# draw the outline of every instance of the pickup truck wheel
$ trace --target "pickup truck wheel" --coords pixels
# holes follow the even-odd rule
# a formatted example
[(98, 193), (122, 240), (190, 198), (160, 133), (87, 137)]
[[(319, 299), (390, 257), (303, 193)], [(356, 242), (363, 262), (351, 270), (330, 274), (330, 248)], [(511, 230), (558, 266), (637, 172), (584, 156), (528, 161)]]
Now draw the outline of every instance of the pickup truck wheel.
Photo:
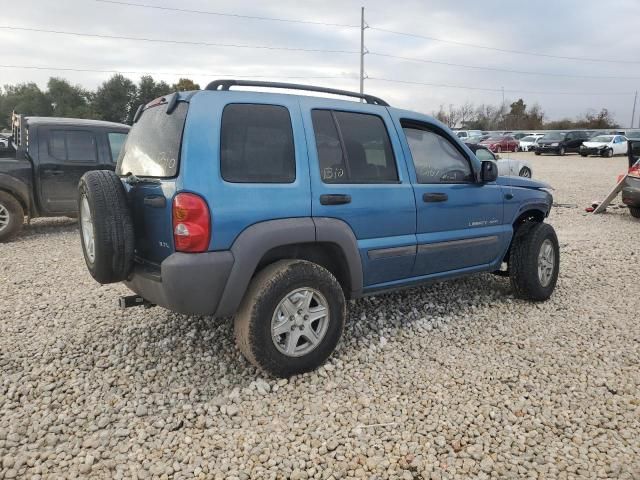
[(120, 179), (114, 172), (105, 170), (86, 172), (81, 179), (79, 186), (79, 219), (81, 243), (87, 268), (95, 280), (102, 284), (115, 283), (126, 279), (130, 271), (133, 262), (134, 240), (133, 224), (127, 202), (126, 193)]
[(237, 345), (246, 358), (254, 365), (277, 377), (287, 377), (313, 370), (323, 364), (334, 350), (341, 336), (346, 316), (346, 304), (341, 286), (331, 273), (319, 265), (304, 260), (282, 260), (267, 266), (254, 277), (235, 317), (234, 325)]
[(559, 247), (556, 233), (551, 225), (544, 223), (525, 223), (516, 231), (511, 247), (509, 267), (511, 285), (517, 297), (535, 301), (543, 301), (550, 297), (556, 285), (559, 271)]
[(629, 206), (629, 210), (632, 217), (633, 216), (635, 218), (639, 218), (640, 220), (640, 207), (635, 207)]
[(24, 210), (18, 200), (10, 194), (2, 191), (0, 191), (0, 242), (8, 241), (20, 232), (24, 223)]

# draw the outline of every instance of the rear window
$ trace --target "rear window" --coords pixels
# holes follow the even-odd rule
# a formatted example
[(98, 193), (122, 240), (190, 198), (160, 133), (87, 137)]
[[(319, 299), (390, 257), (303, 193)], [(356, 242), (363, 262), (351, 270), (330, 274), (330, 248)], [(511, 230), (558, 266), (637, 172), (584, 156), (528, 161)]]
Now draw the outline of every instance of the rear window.
[(221, 126), (221, 173), (224, 181), (238, 183), (292, 183), (295, 179), (295, 154), (291, 121), (288, 109), (282, 106), (254, 104), (231, 104), (226, 106), (223, 112)]
[(95, 136), (92, 132), (76, 130), (52, 130), (49, 135), (49, 146), (48, 144), (49, 155), (58, 160), (69, 162), (88, 162), (93, 163), (97, 162), (97, 148)]
[(165, 104), (152, 107), (145, 111), (130, 131), (119, 158), (116, 170), (119, 175), (133, 174), (137, 176), (163, 178), (173, 177), (177, 174), (183, 130), (189, 104), (180, 101), (171, 114), (167, 114)]

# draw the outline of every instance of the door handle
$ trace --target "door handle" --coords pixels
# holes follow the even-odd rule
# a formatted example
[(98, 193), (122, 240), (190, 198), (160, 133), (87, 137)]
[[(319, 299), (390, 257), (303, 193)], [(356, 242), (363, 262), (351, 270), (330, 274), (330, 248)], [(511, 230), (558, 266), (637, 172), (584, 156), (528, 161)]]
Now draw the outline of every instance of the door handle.
[(44, 172), (45, 174), (55, 176), (59, 176), (64, 174), (64, 171), (62, 170), (50, 169), (45, 169)]
[(431, 193), (424, 193), (423, 196), (423, 200), (425, 203), (436, 202), (443, 202), (448, 200), (448, 195), (445, 193), (433, 192), (429, 192)]
[(351, 202), (351, 196), (347, 194), (322, 194), (320, 197), (320, 203), (323, 205), (336, 205), (347, 204)]

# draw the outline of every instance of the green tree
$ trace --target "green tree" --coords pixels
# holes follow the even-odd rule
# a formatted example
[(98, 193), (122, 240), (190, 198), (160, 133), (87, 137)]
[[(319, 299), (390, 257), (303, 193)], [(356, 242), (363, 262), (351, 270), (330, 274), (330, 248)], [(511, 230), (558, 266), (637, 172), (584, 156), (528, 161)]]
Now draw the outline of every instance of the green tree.
[(102, 84), (97, 90), (93, 98), (92, 107), (101, 119), (116, 122), (124, 123), (128, 121), (130, 113), (135, 103), (137, 91), (136, 85), (130, 80), (120, 74), (114, 74), (111, 78)]
[(36, 116), (48, 116), (52, 115), (53, 109), (50, 101), (47, 95), (34, 83), (25, 83), (12, 86), (7, 84), (4, 88), (4, 93), (0, 98), (0, 128), (7, 128), (10, 124), (11, 113), (14, 111), (21, 114)]
[(173, 91), (185, 91), (200, 90), (200, 86), (196, 83), (194, 83), (191, 79), (185, 78), (180, 78), (178, 82), (171, 87)]
[(164, 81), (156, 82), (151, 76), (147, 75), (141, 77), (137, 87), (137, 91), (129, 112), (128, 123), (132, 123), (136, 110), (140, 105), (144, 105), (157, 98), (169, 94), (172, 90), (170, 86)]
[(49, 97), (53, 110), (52, 114), (55, 116), (64, 117), (91, 118), (96, 115), (91, 111), (90, 101), (90, 93), (77, 85), (72, 85), (66, 80), (53, 77), (49, 79), (47, 86), (47, 96)]

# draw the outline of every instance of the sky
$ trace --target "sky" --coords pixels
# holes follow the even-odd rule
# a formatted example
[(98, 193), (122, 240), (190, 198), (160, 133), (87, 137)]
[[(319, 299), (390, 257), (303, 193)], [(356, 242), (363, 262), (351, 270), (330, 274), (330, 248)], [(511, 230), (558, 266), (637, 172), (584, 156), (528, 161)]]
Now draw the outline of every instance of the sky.
[[(549, 120), (574, 117), (592, 109), (608, 108), (621, 126), (630, 125), (635, 90), (640, 86), (640, 54), (637, 24), (640, 14), (639, 0), (554, 0), (519, 1), (491, 0), (435, 0), (359, 1), (347, 0), (298, 1), (129, 0), (113, 1), (87, 0), (0, 0), (0, 85), (32, 81), (44, 88), (50, 76), (61, 77), (87, 88), (95, 88), (117, 70), (136, 82), (145, 71), (171, 84), (186, 75), (203, 86), (215, 78), (248, 78), (313, 84), (357, 91), (359, 87), (360, 7), (365, 6), (365, 48), (365, 92), (381, 97), (394, 106), (431, 114), (442, 105), (470, 103), (500, 105), (503, 87), (507, 104), (522, 97), (527, 105), (540, 104)], [(6, 27), (150, 39), (164, 42), (102, 38), (10, 29)], [(241, 16), (302, 20), (310, 23), (258, 20)], [(234, 16), (178, 11), (174, 9), (230, 14)], [(383, 30), (419, 35), (430, 39), (392, 33)], [(536, 53), (542, 55), (528, 55), (494, 49)], [(583, 59), (554, 58), (543, 55)], [(51, 68), (70, 68), (60, 72)]]

